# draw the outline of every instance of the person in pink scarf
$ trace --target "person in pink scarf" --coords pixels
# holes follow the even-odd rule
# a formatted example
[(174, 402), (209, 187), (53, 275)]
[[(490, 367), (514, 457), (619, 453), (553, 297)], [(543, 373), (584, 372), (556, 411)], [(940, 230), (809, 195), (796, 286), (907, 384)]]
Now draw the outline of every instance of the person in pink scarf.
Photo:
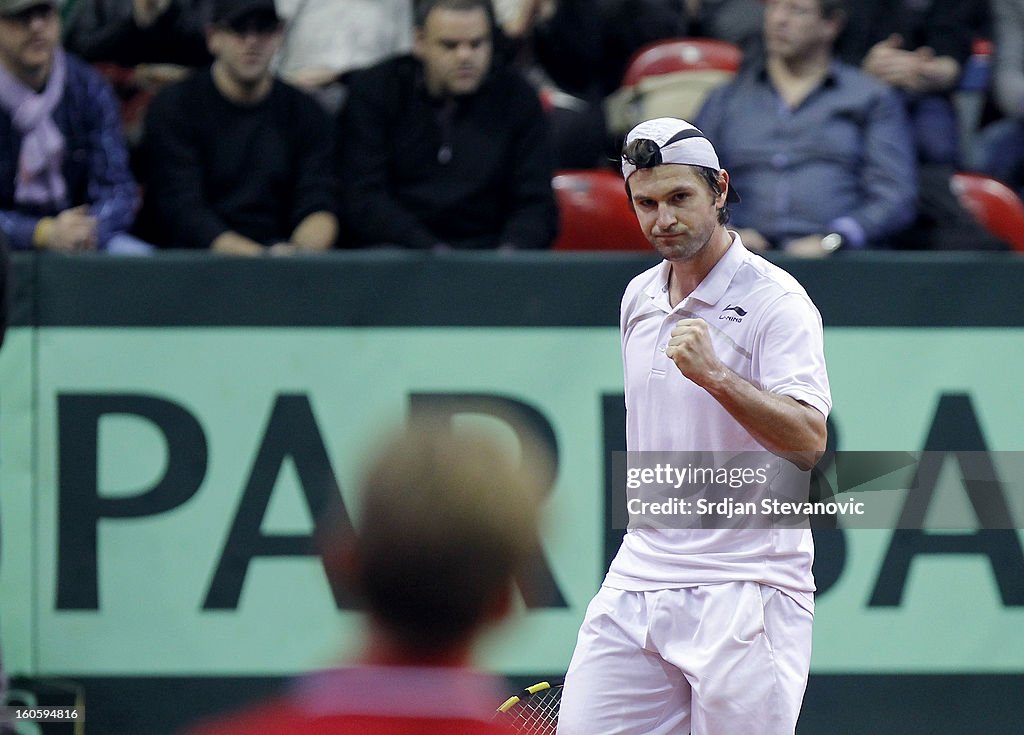
[(138, 202), (138, 187), (132, 176), (116, 98), (98, 73), (60, 47), (60, 21), (55, 0), (0, 0), (0, 228), (14, 249), (139, 251), (147, 247), (126, 234), (132, 224)]

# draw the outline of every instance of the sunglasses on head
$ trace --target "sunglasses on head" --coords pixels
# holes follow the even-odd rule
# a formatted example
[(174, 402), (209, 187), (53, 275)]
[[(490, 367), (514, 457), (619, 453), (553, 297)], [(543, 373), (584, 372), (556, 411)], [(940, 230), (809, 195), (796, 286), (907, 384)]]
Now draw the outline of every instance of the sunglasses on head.
[(660, 146), (654, 141), (646, 138), (638, 138), (626, 144), (623, 149), (622, 156), (627, 162), (639, 169), (651, 168), (663, 164), (662, 149), (678, 141), (694, 137), (705, 138), (702, 133), (694, 129), (688, 129), (679, 132)]

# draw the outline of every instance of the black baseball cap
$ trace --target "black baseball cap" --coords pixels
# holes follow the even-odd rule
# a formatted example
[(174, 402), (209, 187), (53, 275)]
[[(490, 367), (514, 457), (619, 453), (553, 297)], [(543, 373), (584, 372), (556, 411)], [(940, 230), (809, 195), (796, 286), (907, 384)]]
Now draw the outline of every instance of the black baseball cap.
[(280, 23), (274, 0), (215, 0), (211, 19), (214, 24), (221, 26), (234, 27), (247, 20), (251, 17), (265, 18), (272, 23)]
[(57, 0), (0, 0), (0, 16), (11, 16), (34, 7), (47, 6), (57, 8)]

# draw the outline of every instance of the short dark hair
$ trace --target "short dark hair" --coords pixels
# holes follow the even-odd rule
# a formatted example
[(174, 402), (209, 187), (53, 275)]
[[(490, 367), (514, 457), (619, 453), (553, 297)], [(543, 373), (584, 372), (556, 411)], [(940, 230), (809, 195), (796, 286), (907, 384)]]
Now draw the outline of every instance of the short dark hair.
[[(717, 197), (721, 195), (722, 189), (719, 183), (719, 171), (709, 167), (686, 164), (677, 164), (680, 165), (686, 165), (691, 169), (695, 171), (698, 175), (708, 186), (713, 195)], [(718, 223), (722, 225), (726, 224), (729, 220), (731, 215), (727, 201), (722, 207), (717, 210), (717, 215)], [(631, 189), (627, 178), (625, 185), (628, 200), (632, 208), (633, 207)]]
[(415, 0), (414, 19), (416, 28), (423, 28), (431, 12), (437, 8), (461, 11), (472, 10), (479, 8), (483, 9), (487, 15), (489, 22), (489, 26), (492, 32), (496, 29), (496, 17), (492, 0)]
[[(692, 166), (698, 174), (708, 185), (713, 194), (717, 197), (722, 194), (722, 190), (719, 180), (719, 171), (708, 167), (700, 166)], [(727, 201), (718, 211), (718, 223), (724, 225), (730, 220), (730, 213)]]

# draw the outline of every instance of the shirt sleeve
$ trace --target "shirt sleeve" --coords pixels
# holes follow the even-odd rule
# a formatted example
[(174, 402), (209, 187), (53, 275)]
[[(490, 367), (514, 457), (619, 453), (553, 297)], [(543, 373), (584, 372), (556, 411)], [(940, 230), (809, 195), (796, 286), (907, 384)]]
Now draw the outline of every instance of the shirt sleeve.
[(844, 215), (853, 219), (863, 230), (865, 241), (861, 245), (866, 246), (873, 241), (883, 241), (889, 236), (900, 231), (912, 222), (916, 213), (917, 185), (917, 163), (911, 128), (904, 106), (896, 92), (887, 88), (881, 88), (872, 105), (863, 112), (863, 160), (860, 169), (860, 186), (863, 193), (860, 206)]
[(298, 158), (296, 165), (295, 200), (291, 224), (292, 228), (296, 227), (309, 215), (318, 212), (334, 212), (336, 199), (334, 160), (334, 132), (329, 115), (313, 100), (304, 96), (299, 101), (302, 110), (301, 119), (295, 126), (296, 133), (299, 137)]
[(91, 147), (87, 192), (91, 212), (98, 220), (98, 238), (101, 248), (105, 247), (110, 238), (115, 234), (131, 229), (140, 201), (138, 186), (131, 171), (128, 148), (121, 124), (119, 105), (108, 83), (97, 74), (90, 74), (89, 79), (89, 96), (95, 106), (96, 126), (90, 131)]
[(728, 82), (713, 89), (708, 93), (695, 118), (693, 123), (714, 145), (718, 144), (720, 128), (724, 114), (724, 91)]
[(13, 210), (0, 210), (0, 228), (6, 237), (12, 249), (19, 250), (33, 249), (33, 238), (35, 230), (40, 218), (35, 216), (26, 215)]
[(230, 229), (226, 223), (208, 204), (204, 197), (203, 170), (199, 148), (188, 121), (188, 114), (178, 87), (169, 87), (159, 94), (151, 105), (147, 116), (144, 146), (149, 167), (146, 196), (155, 202), (162, 228), (166, 228), (168, 235), (162, 245), (181, 248), (208, 248), (216, 237)]
[(771, 306), (759, 328), (754, 348), (755, 374), (761, 375), (762, 389), (774, 394), (785, 395), (814, 407), (827, 417), (832, 407), (832, 402), (824, 355), (823, 329), (820, 315), (806, 294), (786, 293)]

